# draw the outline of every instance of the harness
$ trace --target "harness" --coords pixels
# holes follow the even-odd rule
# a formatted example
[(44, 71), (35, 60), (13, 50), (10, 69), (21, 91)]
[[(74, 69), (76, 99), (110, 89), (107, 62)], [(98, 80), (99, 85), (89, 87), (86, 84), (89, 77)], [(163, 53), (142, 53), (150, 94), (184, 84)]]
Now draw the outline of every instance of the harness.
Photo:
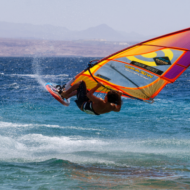
[(88, 101), (84, 103), (82, 109), (82, 111), (88, 114), (96, 115), (100, 115), (98, 114), (94, 111), (94, 110), (92, 106), (92, 101)]

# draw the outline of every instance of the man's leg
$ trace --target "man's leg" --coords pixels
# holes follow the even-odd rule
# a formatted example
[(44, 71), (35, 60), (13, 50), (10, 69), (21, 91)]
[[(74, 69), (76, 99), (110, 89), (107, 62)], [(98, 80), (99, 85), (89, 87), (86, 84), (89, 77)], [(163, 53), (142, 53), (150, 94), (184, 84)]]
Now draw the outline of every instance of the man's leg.
[(67, 99), (73, 96), (77, 95), (77, 90), (75, 90), (69, 94), (67, 98)]
[(76, 95), (77, 91), (76, 91), (79, 87), (82, 81), (80, 81), (78, 82), (72, 86), (67, 90), (62, 92), (61, 95), (62, 97), (66, 98), (66, 99), (71, 97), (72, 96)]

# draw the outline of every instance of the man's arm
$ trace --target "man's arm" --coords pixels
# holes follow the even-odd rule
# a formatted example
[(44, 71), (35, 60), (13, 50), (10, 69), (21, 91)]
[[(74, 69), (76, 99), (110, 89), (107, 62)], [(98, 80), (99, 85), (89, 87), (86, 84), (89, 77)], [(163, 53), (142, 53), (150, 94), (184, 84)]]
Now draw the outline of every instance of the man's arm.
[(111, 107), (112, 105), (112, 111), (119, 112), (121, 108), (121, 104), (119, 105), (112, 104)]
[(98, 88), (102, 86), (103, 85), (99, 83), (87, 93), (87, 96), (91, 101), (95, 103), (99, 103), (102, 102), (102, 99), (95, 96), (93, 94)]

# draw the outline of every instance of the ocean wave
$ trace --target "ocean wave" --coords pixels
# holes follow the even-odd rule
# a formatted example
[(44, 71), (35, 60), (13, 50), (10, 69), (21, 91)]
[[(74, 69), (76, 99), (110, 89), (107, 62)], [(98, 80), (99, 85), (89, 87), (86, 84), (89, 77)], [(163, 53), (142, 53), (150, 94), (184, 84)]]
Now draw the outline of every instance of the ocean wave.
[(122, 165), (125, 164), (126, 166), (126, 160), (123, 164), (123, 159), (127, 159), (128, 156), (131, 160), (137, 159), (138, 160), (145, 160), (147, 163), (147, 158), (152, 159), (151, 163), (152, 162), (161, 156), (170, 159), (170, 158), (175, 159), (189, 160), (190, 156), (189, 150), (190, 144), (190, 139), (150, 139), (152, 140), (134, 139), (129, 140), (123, 139), (114, 139), (114, 140), (99, 138), (87, 138), (80, 136), (50, 136), (39, 134), (28, 134), (22, 135), (16, 137), (12, 136), (10, 137), (0, 136), (0, 143), (1, 141), (0, 152), (1, 152), (0, 159), (4, 159), (23, 158), (27, 160), (45, 160), (53, 158), (68, 160), (72, 162), (81, 163), (105, 163)]
[(63, 136), (59, 137), (55, 136), (50, 137), (39, 134), (30, 134), (28, 135), (24, 135), (20, 137), (8, 137), (0, 136), (0, 140), (1, 144), (0, 151), (1, 152), (0, 159), (1, 160), (24, 159), (30, 161), (41, 160), (41, 161), (53, 158), (62, 159), (71, 161), (76, 162), (105, 162), (105, 160), (101, 158), (88, 157), (88, 155), (78, 155), (72, 154), (79, 151), (94, 151), (98, 150), (103, 151), (102, 149), (107, 142), (102, 141), (98, 139), (85, 139), (81, 137), (69, 137)]
[[(112, 175), (112, 177), (121, 177), (122, 175), (122, 178), (127, 177), (133, 176), (137, 177), (148, 177), (152, 176), (160, 178), (161, 177), (176, 177), (176, 175), (171, 170), (162, 167), (162, 165), (159, 169), (157, 168), (149, 168), (137, 166), (118, 166), (111, 163), (101, 163), (89, 164), (91, 163), (83, 164), (77, 163), (66, 160), (53, 158), (48, 160), (33, 162), (27, 162), (27, 164), (26, 165), (26, 160), (19, 159), (21, 160), (12, 159), (12, 163), (6, 163), (6, 166), (12, 167), (12, 168), (16, 167), (23, 168), (29, 167), (30, 168), (48, 168), (49, 172), (53, 167), (53, 171), (54, 170), (58, 168), (63, 168), (67, 170), (72, 171), (72, 175), (75, 177), (83, 177), (83, 179), (86, 175), (87, 179), (89, 175), (101, 175), (102, 178), (105, 174), (108, 175)], [(187, 171), (189, 172), (188, 168)]]
[(13, 128), (11, 127), (16, 128), (36, 128), (43, 127), (52, 128), (67, 129), (81, 130), (84, 131), (105, 131), (104, 129), (94, 128), (89, 128), (74, 126), (65, 126), (59, 125), (43, 124), (23, 124), (19, 123), (5, 122), (1, 121), (0, 124), (0, 128), (8, 128), (10, 127)]

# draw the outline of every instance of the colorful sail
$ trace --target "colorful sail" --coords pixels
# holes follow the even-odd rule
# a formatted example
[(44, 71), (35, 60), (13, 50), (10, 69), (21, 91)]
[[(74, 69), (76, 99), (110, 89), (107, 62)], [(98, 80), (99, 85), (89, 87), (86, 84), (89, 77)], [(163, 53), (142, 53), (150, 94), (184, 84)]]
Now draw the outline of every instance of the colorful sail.
[(190, 63), (190, 28), (176, 32), (152, 39), (135, 45), (120, 51), (99, 61), (90, 68), (84, 71), (77, 75), (75, 80), (72, 85), (77, 82), (81, 80), (85, 81), (86, 85), (89, 90), (96, 86), (97, 82), (100, 82), (104, 84), (104, 87), (101, 87), (96, 91), (106, 93), (108, 89), (119, 90), (123, 92), (124, 96), (128, 97), (135, 98), (142, 100), (151, 100), (169, 83), (173, 82), (189, 67)]

